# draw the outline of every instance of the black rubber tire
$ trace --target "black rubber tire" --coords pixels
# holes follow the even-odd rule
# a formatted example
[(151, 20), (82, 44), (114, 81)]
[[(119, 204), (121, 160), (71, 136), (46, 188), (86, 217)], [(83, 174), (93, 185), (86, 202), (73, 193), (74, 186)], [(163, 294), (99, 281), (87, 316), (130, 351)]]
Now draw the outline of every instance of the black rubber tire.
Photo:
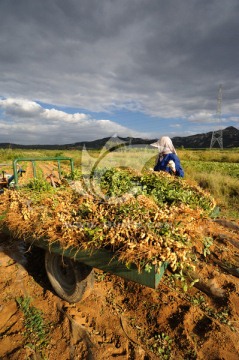
[(64, 257), (60, 255), (46, 251), (45, 254), (45, 266), (48, 277), (51, 284), (58, 296), (70, 303), (75, 303), (80, 301), (83, 297), (87, 290), (92, 290), (94, 283), (94, 273), (93, 268), (82, 263), (77, 262), (69, 258)]

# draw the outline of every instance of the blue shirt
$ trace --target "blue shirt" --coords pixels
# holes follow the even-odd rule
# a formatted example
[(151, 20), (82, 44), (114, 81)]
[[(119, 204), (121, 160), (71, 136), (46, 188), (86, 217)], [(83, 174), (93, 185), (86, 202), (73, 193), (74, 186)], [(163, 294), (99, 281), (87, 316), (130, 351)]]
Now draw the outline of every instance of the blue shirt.
[(164, 155), (162, 160), (158, 159), (157, 163), (154, 168), (154, 171), (165, 171), (171, 174), (173, 174), (172, 170), (167, 166), (169, 161), (172, 160), (174, 161), (176, 170), (176, 174), (175, 175), (180, 177), (184, 177), (184, 171), (181, 166), (180, 161), (177, 155), (172, 153), (169, 154), (165, 155)]

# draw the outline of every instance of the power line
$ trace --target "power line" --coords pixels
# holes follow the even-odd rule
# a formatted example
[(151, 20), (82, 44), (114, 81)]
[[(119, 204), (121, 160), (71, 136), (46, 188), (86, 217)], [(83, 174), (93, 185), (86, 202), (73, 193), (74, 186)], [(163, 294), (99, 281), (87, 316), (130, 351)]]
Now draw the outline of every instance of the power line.
[[(212, 148), (217, 141), (221, 149), (223, 149), (223, 130), (221, 129), (212, 132), (212, 136), (210, 145), (210, 149), (212, 149)], [(217, 101), (217, 115), (216, 117), (219, 123), (221, 123), (221, 114), (222, 96), (222, 85), (219, 85)]]

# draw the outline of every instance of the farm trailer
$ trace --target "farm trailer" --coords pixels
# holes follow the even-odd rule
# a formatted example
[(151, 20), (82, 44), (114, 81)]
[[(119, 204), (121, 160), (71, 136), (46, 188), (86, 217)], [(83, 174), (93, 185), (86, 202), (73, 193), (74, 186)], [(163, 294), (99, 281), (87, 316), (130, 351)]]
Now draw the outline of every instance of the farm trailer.
[[(72, 158), (67, 157), (63, 157), (59, 156), (61, 157), (50, 157), (28, 158), (17, 158), (13, 161), (12, 166), (13, 170), (13, 174), (9, 175), (4, 171), (2, 171), (2, 178), (0, 178), (0, 193), (3, 193), (4, 189), (7, 188), (11, 187), (13, 184), (13, 187), (18, 188), (19, 184), (19, 176), (22, 176), (24, 172), (25, 172), (20, 165), (20, 163), (25, 162), (31, 162), (32, 166), (32, 171), (34, 179), (35, 178), (37, 178), (36, 163), (39, 162), (50, 161), (58, 163), (57, 164), (57, 168), (59, 179), (63, 178), (62, 177), (61, 164), (62, 161), (67, 162), (69, 162), (70, 166), (71, 174), (73, 176), (74, 167), (74, 163)], [(0, 168), (11, 165), (5, 164), (0, 164)], [(53, 174), (52, 173), (48, 176), (52, 181), (53, 179)]]
[[(117, 255), (113, 252), (104, 249), (86, 250), (80, 250), (74, 247), (70, 247), (66, 249), (61, 248), (60, 242), (51, 244), (46, 239), (39, 239), (32, 241), (27, 241), (30, 245), (44, 250), (45, 254), (45, 267), (47, 275), (52, 286), (56, 293), (63, 299), (71, 303), (77, 302), (81, 300), (88, 289), (92, 289), (94, 282), (94, 268), (98, 269), (151, 288), (156, 289), (168, 264), (163, 263), (159, 269), (154, 266), (148, 271), (142, 269), (140, 273), (134, 263), (129, 267), (118, 259)], [(56, 161), (58, 165), (58, 169), (59, 177), (61, 177), (61, 172), (60, 161), (69, 161), (72, 174), (74, 169), (74, 164), (72, 158), (58, 157), (46, 157), (44, 158), (18, 158), (13, 161), (13, 175), (14, 185), (17, 190), (18, 186), (18, 176), (19, 172), (18, 167), (20, 162), (31, 162), (33, 169), (33, 176), (36, 177), (36, 162), (41, 161)]]
[(47, 275), (54, 290), (61, 298), (71, 303), (77, 302), (81, 300), (87, 290), (92, 288), (94, 283), (94, 268), (101, 270), (148, 287), (156, 289), (162, 277), (167, 266), (164, 262), (158, 270), (154, 265), (148, 272), (144, 268), (140, 273), (134, 263), (129, 267), (118, 259), (115, 253), (105, 249), (89, 250), (80, 250), (74, 247), (63, 249), (59, 243), (54, 243), (50, 245), (47, 240), (36, 240), (31, 244), (45, 250), (45, 267)]

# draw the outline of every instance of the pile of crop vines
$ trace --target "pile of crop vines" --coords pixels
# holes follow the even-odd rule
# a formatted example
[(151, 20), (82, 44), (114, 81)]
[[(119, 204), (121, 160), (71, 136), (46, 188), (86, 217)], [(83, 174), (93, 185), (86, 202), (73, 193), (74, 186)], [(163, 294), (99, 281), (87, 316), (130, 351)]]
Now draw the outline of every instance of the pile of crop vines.
[(201, 230), (199, 232), (200, 222), (205, 221), (215, 205), (214, 200), (200, 188), (195, 186), (189, 186), (185, 180), (176, 178), (162, 172), (148, 172), (143, 174), (137, 173), (130, 169), (110, 169), (99, 172), (93, 180), (101, 190), (103, 197), (88, 191), (86, 187), (87, 182), (83, 175), (79, 181), (85, 189), (81, 194), (68, 186), (50, 190), (36, 191), (28, 187), (17, 190), (7, 190), (0, 198), (1, 226), (8, 230), (14, 238), (32, 241), (41, 238), (47, 239), (50, 243), (59, 242), (63, 248), (74, 246), (80, 249), (94, 249), (105, 248), (115, 251), (121, 260), (127, 264), (135, 263), (139, 270), (155, 265), (159, 268), (162, 262), (167, 261), (173, 271), (193, 266), (191, 253), (196, 242), (203, 243), (204, 235)]

